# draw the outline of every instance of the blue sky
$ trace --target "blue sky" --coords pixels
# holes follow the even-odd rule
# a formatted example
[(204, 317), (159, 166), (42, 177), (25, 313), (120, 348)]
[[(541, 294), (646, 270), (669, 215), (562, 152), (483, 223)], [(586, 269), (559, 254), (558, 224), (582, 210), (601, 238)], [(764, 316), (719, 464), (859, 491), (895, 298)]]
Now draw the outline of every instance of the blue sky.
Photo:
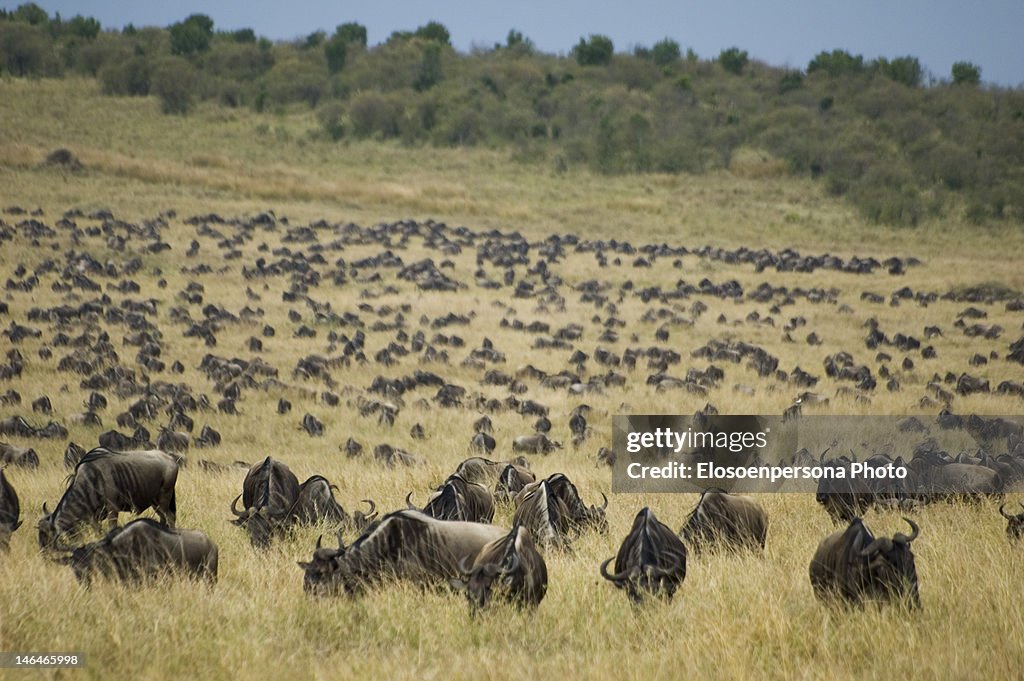
[[(68, 16), (80, 13), (98, 18), (105, 27), (120, 27), (126, 24), (166, 26), (196, 11), (210, 15), (221, 30), (248, 27), (272, 39), (292, 39), (321, 29), (329, 31), (344, 21), (356, 21), (367, 26), (371, 45), (382, 41), (395, 29), (412, 29), (434, 19), (448, 27), (457, 50), (503, 42), (510, 28), (517, 28), (544, 52), (567, 53), (583, 34), (601, 33), (612, 38), (618, 52), (670, 37), (708, 59), (726, 47), (739, 46), (753, 57), (773, 65), (801, 68), (819, 51), (841, 48), (869, 58), (915, 55), (932, 75), (948, 79), (952, 63), (963, 60), (981, 65), (983, 81), (1012, 86), (1024, 86), (1024, 0), (983, 0), (973, 3), (962, 0), (753, 0), (634, 0), (622, 3), (603, 0), (516, 0), (499, 3), (483, 0), (341, 2), (324, 0), (175, 1), (129, 0), (35, 0), (46, 10)], [(0, 7), (11, 9), (22, 3), (0, 0)]]

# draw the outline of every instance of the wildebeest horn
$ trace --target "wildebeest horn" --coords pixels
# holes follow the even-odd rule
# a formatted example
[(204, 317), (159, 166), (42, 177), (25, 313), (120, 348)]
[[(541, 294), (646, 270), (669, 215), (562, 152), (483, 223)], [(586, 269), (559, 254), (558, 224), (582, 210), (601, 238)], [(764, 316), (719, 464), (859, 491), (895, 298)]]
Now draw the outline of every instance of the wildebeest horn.
[(322, 534), (318, 536), (318, 539), (316, 545), (315, 550), (319, 551), (322, 547)]
[(603, 499), (603, 503), (601, 507), (601, 510), (606, 510), (608, 506), (608, 499), (604, 493), (602, 491), (601, 495)]
[(626, 579), (628, 575), (628, 571), (625, 571), (612, 575), (607, 572), (607, 567), (615, 558), (609, 558), (601, 564), (600, 569), (601, 576), (610, 581), (617, 582)]
[(342, 532), (339, 530), (336, 535), (338, 542), (338, 554), (344, 552), (345, 548)]
[(412, 492), (409, 492), (406, 497), (405, 500), (409, 509), (417, 510), (415, 506), (411, 503)]
[[(1004, 508), (1005, 506), (1005, 501), (999, 508), (1000, 514), (1005, 518), (1009, 520), (1014, 520), (1017, 516), (1011, 515), (1005, 512)], [(1023, 511), (1024, 509), (1024, 503), (1018, 502)]]
[(459, 561), (457, 566), (461, 574), (465, 576), (469, 576), (472, 574), (472, 570), (469, 566), (468, 568), (466, 562), (470, 556), (463, 556)]
[(234, 514), (238, 517), (244, 517), (247, 515), (243, 512), (237, 510), (237, 503), (239, 499), (243, 496), (240, 493), (233, 501), (231, 505), (231, 509)]
[(369, 499), (364, 499), (360, 501), (369, 504), (370, 510), (365, 516), (365, 518), (368, 522), (377, 516), (375, 503)]
[(42, 511), (44, 515), (50, 515), (50, 511), (48, 510), (47, 503), (43, 501), (42, 507)]
[(903, 518), (911, 527), (912, 531), (911, 535), (907, 537), (901, 533), (897, 533), (894, 537), (894, 540), (899, 542), (908, 544), (914, 541), (919, 536), (919, 528), (913, 521), (905, 517)]

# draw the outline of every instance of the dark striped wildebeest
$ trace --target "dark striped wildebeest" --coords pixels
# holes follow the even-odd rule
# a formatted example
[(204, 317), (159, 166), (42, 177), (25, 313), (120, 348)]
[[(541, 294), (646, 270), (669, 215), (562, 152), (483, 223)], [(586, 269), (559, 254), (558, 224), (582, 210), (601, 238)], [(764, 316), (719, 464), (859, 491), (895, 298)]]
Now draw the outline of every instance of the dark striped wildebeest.
[(218, 547), (206, 534), (198, 530), (170, 528), (151, 519), (143, 518), (113, 529), (100, 540), (77, 547), (58, 547), (67, 553), (57, 560), (71, 566), (78, 580), (87, 584), (96, 576), (135, 584), (169, 574), (180, 574), (216, 582), (218, 569)]
[(918, 580), (911, 544), (919, 535), (919, 528), (913, 521), (904, 518), (912, 530), (910, 537), (897, 532), (892, 538), (875, 538), (860, 518), (855, 518), (845, 530), (840, 530), (825, 538), (820, 544), (810, 564), (809, 575), (815, 594), (821, 600), (837, 599), (857, 604), (867, 601), (904, 601), (914, 608), (920, 608)]
[(368, 499), (362, 500), (370, 506), (369, 512), (355, 511), (350, 515), (335, 499), (333, 492), (337, 488), (321, 475), (313, 475), (300, 485), (297, 499), (290, 516), (291, 521), (301, 525), (314, 525), (321, 524), (341, 529), (350, 529), (361, 533), (377, 516), (374, 502)]
[[(286, 531), (292, 523), (292, 515), (299, 496), (300, 486), (297, 478), (287, 465), (268, 456), (264, 461), (255, 464), (249, 469), (243, 482), (243, 493), (232, 502), (231, 509), (237, 518), (230, 522), (245, 528), (249, 535), (251, 544), (259, 549), (268, 547), (273, 537)], [(236, 506), (240, 497), (246, 510), (240, 512)]]
[(311, 561), (297, 563), (304, 571), (304, 588), (306, 592), (319, 595), (332, 595), (341, 592), (351, 595), (361, 592), (366, 586), (393, 579), (431, 585), (446, 585), (460, 576), (459, 563), (474, 559), (485, 545), (506, 536), (508, 531), (489, 524), (438, 520), (416, 510), (406, 509), (391, 513), (370, 525), (350, 547), (346, 548), (339, 533), (337, 549), (323, 548), (319, 539)]
[(680, 531), (680, 537), (694, 552), (706, 548), (741, 548), (764, 549), (767, 531), (767, 513), (752, 497), (732, 494), (719, 489), (708, 488), (702, 494), (697, 504)]
[[(681, 539), (667, 526), (658, 520), (653, 512), (645, 506), (637, 515), (629, 533), (622, 543), (616, 556), (603, 562), (600, 567), (600, 574), (620, 589), (625, 588), (631, 602), (640, 602), (645, 594), (663, 595), (670, 600), (685, 578), (687, 550)], [(614, 560), (614, 573), (610, 574), (606, 568)]]
[(536, 607), (546, 594), (548, 580), (546, 564), (543, 557), (539, 552), (528, 529), (516, 524), (508, 534), (485, 545), (474, 560), (466, 559), (459, 562), (460, 579), (452, 579), (451, 584), (466, 593), (473, 610), (486, 608), (493, 595), (517, 605)]
[(175, 487), (178, 471), (178, 464), (172, 455), (156, 450), (117, 452), (102, 448), (95, 448), (84, 455), (69, 478), (67, 489), (52, 512), (43, 504), (43, 516), (38, 523), (39, 543), (42, 548), (52, 547), (65, 535), (72, 534), (82, 525), (88, 523), (98, 525), (105, 519), (111, 528), (116, 525), (118, 512), (139, 513), (151, 507), (165, 525), (173, 527), (176, 519)]
[(20, 514), (20, 505), (18, 496), (14, 488), (6, 478), (4, 468), (0, 466), (0, 552), (5, 552), (9, 550), (9, 543), (11, 536), (21, 525)]
[(605, 503), (600, 507), (584, 504), (574, 484), (563, 473), (556, 473), (543, 480), (528, 484), (519, 492), (515, 499), (516, 508), (513, 519), (513, 524), (520, 524), (529, 529), (538, 543), (545, 547), (567, 548), (571, 539), (586, 529), (595, 528), (602, 533), (606, 533), (608, 529), (606, 514), (608, 499), (602, 494)]

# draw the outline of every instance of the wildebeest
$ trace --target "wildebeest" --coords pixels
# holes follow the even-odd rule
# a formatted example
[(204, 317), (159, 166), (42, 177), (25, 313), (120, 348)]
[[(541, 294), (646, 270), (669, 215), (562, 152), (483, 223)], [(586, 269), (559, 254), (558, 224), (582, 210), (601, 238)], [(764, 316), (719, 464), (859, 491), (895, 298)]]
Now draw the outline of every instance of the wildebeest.
[(470, 444), (471, 449), (487, 453), (493, 452), (496, 447), (496, 440), (488, 433), (481, 431), (475, 434), (471, 439)]
[(187, 451), (189, 447), (189, 439), (186, 433), (175, 431), (165, 427), (161, 427), (156, 443), (158, 449), (169, 452), (180, 452)]
[[(687, 549), (678, 536), (666, 525), (660, 522), (649, 508), (645, 507), (637, 515), (629, 533), (622, 543), (616, 556), (603, 562), (600, 567), (600, 574), (619, 588), (625, 588), (629, 598), (633, 603), (640, 602), (644, 594), (664, 595), (670, 600), (686, 575)], [(609, 574), (607, 567), (614, 560), (614, 574)]]
[(496, 502), (505, 503), (511, 502), (520, 491), (527, 485), (536, 481), (536, 475), (526, 467), (509, 463), (501, 472), (495, 485), (494, 495)]
[(337, 488), (321, 475), (313, 475), (301, 484), (296, 502), (291, 512), (290, 519), (299, 524), (314, 525), (321, 523), (340, 528), (351, 529), (361, 532), (376, 517), (375, 504), (370, 500), (363, 500), (371, 507), (368, 514), (357, 510), (350, 516), (334, 498), (333, 490)]
[(6, 552), (9, 548), (10, 535), (21, 526), (20, 513), (20, 505), (17, 493), (6, 477), (4, 469), (0, 466), (0, 552)]
[(911, 544), (919, 536), (919, 528), (913, 521), (904, 518), (913, 531), (909, 537), (899, 532), (891, 538), (875, 538), (860, 518), (855, 518), (846, 529), (835, 532), (821, 541), (810, 564), (809, 575), (815, 594), (821, 600), (839, 599), (849, 602), (904, 600), (913, 608), (920, 608), (918, 581)]
[[(299, 496), (300, 485), (297, 478), (287, 465), (268, 456), (264, 461), (255, 464), (249, 469), (243, 482), (243, 493), (232, 502), (231, 509), (236, 517), (232, 522), (237, 525), (245, 528), (254, 547), (263, 548), (269, 546), (272, 537), (287, 529), (291, 520), (291, 514)], [(238, 511), (237, 506), (240, 497), (242, 500), (245, 511)]]
[[(457, 473), (448, 477), (444, 482), (429, 498), (421, 511), (434, 518), (444, 520), (459, 520), (473, 522), (489, 523), (493, 520), (494, 510), (494, 498), (490, 490), (482, 484), (467, 481)], [(412, 509), (411, 493), (405, 499)]]
[(479, 483), (488, 486), (494, 484), (506, 466), (512, 464), (527, 470), (529, 469), (529, 462), (525, 457), (520, 456), (508, 461), (495, 461), (481, 457), (471, 457), (464, 460), (457, 466), (455, 473), (467, 481)]
[(346, 549), (339, 535), (339, 547), (335, 549), (322, 548), (319, 539), (311, 561), (297, 563), (304, 571), (304, 591), (319, 595), (330, 595), (342, 592), (351, 595), (358, 594), (364, 587), (389, 579), (406, 580), (423, 584), (448, 584), (451, 579), (459, 577), (459, 563), (476, 557), (484, 546), (505, 536), (507, 531), (493, 525), (460, 521), (444, 521), (435, 519), (415, 510), (407, 509), (391, 513), (369, 526), (351, 546)]
[(462, 579), (452, 580), (453, 586), (464, 590), (473, 609), (481, 609), (487, 606), (494, 595), (518, 605), (536, 607), (546, 594), (548, 580), (546, 564), (543, 557), (538, 551), (529, 530), (516, 524), (508, 534), (485, 545), (474, 560), (463, 559), (458, 565)]
[(0, 465), (9, 464), (20, 467), (35, 468), (39, 466), (39, 459), (35, 450), (31, 448), (26, 448), (20, 447), (6, 443), (0, 442)]
[(583, 503), (575, 486), (564, 474), (557, 473), (545, 479), (526, 485), (515, 498), (516, 507), (513, 522), (522, 525), (530, 530), (537, 542), (546, 547), (568, 548), (570, 539), (588, 527), (595, 527), (602, 532), (607, 532), (607, 520), (605, 514), (607, 503), (606, 496), (603, 507), (587, 506)]
[(704, 491), (680, 532), (681, 539), (694, 551), (719, 546), (730, 548), (764, 548), (767, 531), (767, 515), (764, 510), (752, 497), (732, 494), (717, 489), (709, 488)]
[(561, 443), (553, 440), (543, 433), (537, 433), (530, 435), (519, 436), (513, 439), (513, 452), (526, 452), (536, 454), (547, 454), (562, 447)]
[(113, 529), (100, 540), (74, 548), (64, 548), (69, 554), (57, 560), (71, 566), (78, 580), (86, 584), (97, 576), (129, 583), (138, 583), (165, 575), (177, 573), (216, 583), (218, 568), (218, 547), (206, 534), (198, 530), (170, 528), (151, 519), (143, 518)]
[(42, 548), (52, 547), (64, 535), (73, 533), (80, 525), (87, 523), (97, 525), (105, 520), (112, 526), (116, 523), (118, 513), (124, 511), (138, 513), (151, 507), (163, 523), (173, 528), (176, 520), (175, 486), (178, 473), (178, 464), (170, 454), (157, 450), (117, 452), (102, 448), (95, 448), (84, 455), (75, 468), (65, 492), (52, 512), (43, 504), (43, 516), (38, 523), (39, 543)]
[[(999, 511), (1002, 516), (1008, 520), (1006, 531), (1008, 538), (1012, 541), (1020, 540), (1024, 535), (1024, 513), (1020, 513), (1015, 515), (1008, 514), (1005, 510), (1005, 503), (1000, 506)], [(1024, 511), (1024, 504), (1021, 503), (1022, 511)], [(1, 533), (3, 528), (0, 528)]]

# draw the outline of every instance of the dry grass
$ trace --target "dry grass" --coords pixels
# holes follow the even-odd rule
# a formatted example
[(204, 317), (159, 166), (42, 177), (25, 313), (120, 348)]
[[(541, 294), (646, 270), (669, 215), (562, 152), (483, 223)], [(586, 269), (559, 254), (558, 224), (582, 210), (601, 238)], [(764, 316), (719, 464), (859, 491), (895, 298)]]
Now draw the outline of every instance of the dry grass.
[[(63, 486), (62, 442), (33, 442), (44, 462), (38, 471), (8, 470), (27, 519), (0, 565), (0, 650), (86, 651), (89, 678), (437, 678), (892, 678), (1014, 678), (1024, 666), (1024, 606), (1014, 593), (1024, 574), (1018, 550), (1007, 543), (994, 505), (929, 507), (920, 513), (921, 539), (915, 544), (925, 609), (915, 616), (894, 609), (828, 610), (813, 599), (806, 569), (817, 542), (833, 528), (809, 495), (763, 496), (771, 523), (765, 556), (715, 555), (691, 559), (686, 582), (674, 602), (636, 609), (597, 575), (599, 561), (613, 554), (638, 509), (649, 504), (666, 523), (678, 527), (696, 499), (689, 495), (612, 495), (609, 536), (584, 536), (569, 555), (549, 555), (550, 591), (534, 614), (501, 607), (472, 620), (461, 597), (392, 585), (355, 600), (308, 600), (295, 561), (308, 558), (319, 531), (307, 529), (260, 555), (227, 520), (243, 475), (184, 469), (178, 483), (180, 525), (208, 531), (221, 548), (221, 579), (214, 589), (178, 582), (135, 591), (107, 584), (81, 589), (68, 570), (39, 558), (33, 526), (43, 501), (56, 502)], [(711, 308), (690, 327), (672, 327), (668, 345), (685, 356), (679, 376), (690, 366), (689, 352), (716, 336), (765, 345), (788, 371), (797, 365), (819, 376), (824, 355), (849, 349), (860, 362), (875, 363), (863, 344), (865, 318), (875, 317), (886, 332), (921, 336), (924, 325), (939, 324), (946, 335), (933, 341), (940, 357), (901, 374), (902, 392), (875, 391), (870, 405), (835, 401), (835, 413), (932, 413), (916, 407), (934, 371), (970, 372), (993, 380), (1022, 379), (1021, 366), (1001, 360), (974, 369), (966, 363), (975, 352), (1004, 354), (1021, 327), (1021, 316), (998, 305), (981, 306), (1008, 331), (999, 340), (967, 339), (952, 324), (965, 303), (874, 305), (858, 300), (864, 289), (887, 295), (903, 285), (930, 292), (991, 281), (1024, 290), (1024, 276), (1014, 261), (1021, 235), (945, 224), (892, 232), (858, 222), (844, 207), (822, 199), (816, 186), (760, 173), (756, 177), (602, 177), (510, 162), (502, 152), (328, 144), (307, 134), (316, 124), (307, 111), (279, 118), (204, 108), (188, 119), (160, 117), (155, 101), (100, 98), (87, 82), (35, 83), (0, 80), (0, 205), (42, 206), (51, 225), (67, 207), (108, 208), (127, 220), (142, 220), (170, 207), (180, 213), (163, 235), (173, 250), (144, 258), (139, 297), (158, 300), (166, 362), (181, 358), (187, 369), (180, 378), (198, 393), (213, 389), (196, 367), (205, 353), (249, 357), (245, 342), (261, 324), (228, 326), (211, 350), (166, 318), (189, 280), (204, 283), (207, 299), (237, 313), (243, 306), (261, 307), (277, 331), (262, 354), (287, 379), (300, 356), (326, 352), (326, 327), (313, 339), (295, 339), (286, 313), (295, 308), (309, 322), (309, 309), (280, 300), (287, 280), (245, 281), (239, 263), (252, 263), (261, 242), (277, 248), (282, 232), (256, 232), (241, 261), (224, 261), (210, 238), (194, 260), (183, 255), (196, 230), (180, 222), (187, 215), (216, 211), (231, 216), (271, 209), (298, 224), (320, 218), (367, 225), (408, 216), (544, 236), (553, 232), (695, 246), (795, 247), (802, 251), (868, 255), (917, 255), (926, 263), (903, 276), (775, 273), (685, 255), (680, 270), (660, 259), (650, 269), (598, 268), (590, 255), (571, 255), (553, 267), (569, 286), (592, 277), (640, 286), (735, 279), (744, 286), (837, 287), (853, 314), (799, 298), (768, 325), (743, 322), (749, 312), (770, 313), (765, 305), (700, 297)], [(419, 499), (465, 456), (475, 411), (416, 404), (434, 392), (420, 389), (407, 400), (392, 430), (359, 416), (353, 403), (375, 376), (432, 370), (471, 390), (503, 398), (503, 390), (478, 385), (482, 372), (458, 363), (487, 337), (509, 357), (504, 372), (528, 363), (550, 371), (562, 370), (570, 353), (532, 350), (532, 336), (499, 328), (502, 317), (584, 325), (583, 351), (654, 344), (656, 324), (639, 320), (648, 307), (631, 297), (617, 305), (626, 326), (618, 343), (598, 343), (599, 323), (610, 315), (565, 288), (566, 312), (540, 311), (534, 301), (472, 287), (475, 253), (468, 249), (454, 259), (452, 275), (472, 285), (456, 297), (418, 291), (386, 271), (384, 283), (312, 288), (310, 296), (371, 322), (378, 317), (357, 307), (409, 304), (408, 333), (451, 310), (476, 313), (470, 326), (443, 329), (466, 339), (466, 348), (449, 348), (451, 366), (422, 366), (411, 356), (390, 369), (372, 363), (335, 371), (344, 401), (335, 409), (288, 392), (296, 407), (292, 415), (275, 415), (276, 394), (245, 392), (240, 417), (199, 414), (225, 436), (222, 448), (190, 454), (224, 463), (273, 455), (289, 463), (300, 478), (320, 472), (339, 485), (338, 499), (348, 510), (368, 496), (384, 509), (399, 508), (409, 490)], [(595, 451), (610, 440), (610, 416), (618, 412), (691, 413), (710, 400), (724, 413), (778, 413), (794, 399), (795, 387), (761, 379), (745, 367), (727, 364), (724, 384), (706, 397), (650, 390), (643, 366), (630, 373), (626, 388), (586, 396), (596, 434), (583, 447), (533, 459), (538, 473), (566, 472), (591, 502), (610, 489), (610, 472), (593, 464)], [(44, 363), (36, 352), (55, 332), (45, 327), (42, 339), (23, 342), (26, 374), (9, 384), (28, 400), (48, 393), (59, 417), (81, 410), (80, 378), (53, 370), (64, 349)], [(338, 451), (349, 435), (369, 446), (385, 441), (426, 456), (425, 468), (392, 470)], [(63, 235), (56, 250), (31, 248), (26, 239), (0, 243), (0, 279), (70, 249)], [(24, 322), (30, 308), (75, 300), (51, 291), (52, 273), (31, 293), (4, 292), (11, 318)], [(535, 386), (526, 395), (551, 407), (556, 437), (567, 440), (569, 412), (581, 399)], [(1020, 410), (1018, 400), (990, 395), (956, 399), (957, 412), (1005, 413)], [(500, 457), (508, 456), (511, 437), (531, 431), (532, 420), (505, 413), (495, 418)], [(50, 150), (70, 147), (86, 165), (85, 173), (67, 175), (38, 165)], [(326, 422), (326, 437), (313, 440), (297, 429), (306, 410)], [(780, 342), (782, 323), (799, 314), (809, 320), (793, 344)], [(886, 534), (903, 528), (898, 516), (869, 514), (868, 525)], [(414, 239), (406, 250), (393, 248), (406, 262), (438, 255)], [(378, 245), (349, 247), (339, 255), (349, 262), (384, 250)], [(101, 430), (71, 426), (71, 440), (92, 445)], [(100, 259), (122, 260), (97, 239), (82, 245)], [(368, 357), (393, 339), (392, 333), (369, 333)], [(187, 277), (180, 267), (208, 261), (215, 274)], [(126, 365), (135, 356), (115, 327), (110, 333)], [(108, 428), (127, 402), (115, 399), (103, 415)], [(59, 672), (9, 673), (4, 678), (65, 677)], [(423, 443), (408, 436), (417, 421), (429, 435)], [(801, 341), (812, 329), (825, 340), (816, 348)], [(732, 391), (737, 382), (757, 388), (750, 397)], [(840, 384), (824, 379), (818, 391), (832, 395)], [(247, 301), (244, 287), (252, 285), (262, 300)], [(28, 413), (27, 404), (0, 414)]]

